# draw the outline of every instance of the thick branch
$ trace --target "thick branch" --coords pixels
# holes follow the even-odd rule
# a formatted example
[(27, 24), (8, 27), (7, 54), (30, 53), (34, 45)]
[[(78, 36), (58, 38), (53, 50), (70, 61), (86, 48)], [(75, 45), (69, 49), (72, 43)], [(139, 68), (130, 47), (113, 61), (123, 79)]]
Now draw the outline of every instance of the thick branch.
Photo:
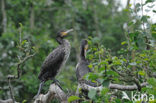
[(13, 100), (11, 99), (7, 99), (9, 100), (0, 100), (0, 103), (13, 103)]
[(78, 86), (78, 88), (81, 88), (85, 90), (89, 90), (94, 89), (98, 91), (101, 91), (103, 87), (103, 86), (94, 87), (86, 84), (84, 83), (79, 83)]
[(41, 94), (39, 96), (34, 102), (35, 103), (49, 103), (52, 99), (56, 98), (57, 99), (62, 103), (67, 103), (67, 97), (65, 93), (63, 91), (59, 86), (55, 84), (51, 84), (49, 88), (49, 90), (45, 95)]
[[(123, 85), (110, 83), (109, 86), (110, 89), (114, 89), (123, 90), (123, 91), (126, 90), (133, 91), (134, 90), (138, 90), (138, 86), (136, 85)], [(85, 90), (96, 89), (94, 90), (101, 91), (103, 87), (104, 86), (94, 87), (83, 83), (79, 83), (78, 85), (78, 89), (81, 88)], [(146, 82), (142, 83), (140, 85), (141, 88), (146, 86), (149, 84)]]
[[(136, 85), (126, 85), (114, 84), (110, 83), (109, 86), (110, 89), (114, 89), (123, 90), (129, 90), (130, 91), (139, 89), (138, 88), (138, 86)], [(148, 83), (146, 82), (143, 83), (139, 86), (144, 87), (148, 85)]]

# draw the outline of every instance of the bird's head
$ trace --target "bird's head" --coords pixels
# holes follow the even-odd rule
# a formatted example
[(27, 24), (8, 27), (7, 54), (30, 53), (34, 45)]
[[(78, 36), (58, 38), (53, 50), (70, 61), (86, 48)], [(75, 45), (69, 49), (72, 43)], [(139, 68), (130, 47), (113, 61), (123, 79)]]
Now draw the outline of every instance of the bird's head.
[(82, 40), (81, 43), (82, 50), (83, 48), (86, 52), (88, 49), (88, 41), (87, 40)]
[(85, 59), (86, 55), (86, 51), (88, 50), (88, 41), (87, 40), (83, 40), (81, 41), (80, 52), (80, 57), (81, 59)]
[(66, 30), (62, 30), (57, 33), (57, 37), (62, 38), (66, 37), (69, 33), (69, 32), (73, 31), (73, 29), (69, 29), (69, 30), (64, 31)]

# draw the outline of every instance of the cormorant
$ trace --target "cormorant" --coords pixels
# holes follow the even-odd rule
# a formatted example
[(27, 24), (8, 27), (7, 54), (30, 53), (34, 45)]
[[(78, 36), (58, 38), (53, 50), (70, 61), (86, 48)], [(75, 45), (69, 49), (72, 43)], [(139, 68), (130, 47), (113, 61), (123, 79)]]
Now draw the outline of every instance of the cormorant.
[(94, 83), (89, 80), (89, 81), (83, 79), (84, 75), (85, 75), (90, 72), (92, 72), (90, 68), (88, 67), (89, 63), (87, 59), (86, 58), (86, 52), (88, 48), (88, 44), (87, 40), (83, 40), (81, 41), (80, 52), (80, 58), (78, 63), (76, 67), (76, 75), (78, 82), (84, 82), (84, 83), (94, 87), (100, 86), (96, 83)]
[(63, 38), (66, 37), (69, 32), (73, 31), (73, 29), (72, 29), (65, 31), (61, 31), (57, 33), (57, 35), (56, 39), (59, 44), (59, 46), (55, 49), (47, 56), (42, 65), (41, 68), (40, 75), (39, 73), (38, 79), (40, 80), (40, 84), (39, 89), (37, 95), (33, 98), (37, 98), (39, 95), (41, 91), (43, 84), (48, 80), (54, 80), (52, 81), (57, 82), (57, 79), (56, 81), (55, 77), (60, 70), (61, 68), (66, 62), (69, 56), (70, 52), (70, 47), (71, 49), (70, 42), (67, 40)]

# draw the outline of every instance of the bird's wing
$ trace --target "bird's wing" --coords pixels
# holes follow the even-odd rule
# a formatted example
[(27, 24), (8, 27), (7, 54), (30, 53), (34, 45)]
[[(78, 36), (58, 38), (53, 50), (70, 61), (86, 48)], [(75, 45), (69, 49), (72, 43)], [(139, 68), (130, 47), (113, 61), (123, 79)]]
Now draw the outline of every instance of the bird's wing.
[(84, 61), (82, 61), (82, 62), (77, 64), (76, 69), (76, 76), (79, 82), (84, 83), (91, 86), (96, 87), (100, 86), (101, 85), (100, 82), (97, 81), (97, 83), (91, 82), (93, 81), (83, 79), (84, 75), (85, 75), (90, 72), (92, 72), (92, 71), (88, 66), (89, 63)]
[(54, 51), (49, 54), (45, 60), (42, 65), (42, 68), (46, 68), (47, 66), (50, 67), (48, 66), (53, 65), (59, 61), (63, 61), (64, 56), (65, 52), (64, 51), (62, 47), (61, 49), (61, 45), (60, 47), (56, 48)]
[(42, 75), (49, 71), (49, 69), (54, 70), (55, 66), (56, 67), (56, 69), (59, 64), (60, 66), (63, 61), (65, 55), (64, 48), (63, 49), (60, 45), (59, 47), (54, 50), (54, 51), (49, 54), (43, 63), (41, 69), (41, 71), (38, 77), (40, 78)]
[(78, 63), (76, 67), (76, 75), (78, 80), (83, 78), (84, 75), (90, 72), (91, 72), (89, 68), (88, 69), (88, 64), (84, 61), (82, 61)]

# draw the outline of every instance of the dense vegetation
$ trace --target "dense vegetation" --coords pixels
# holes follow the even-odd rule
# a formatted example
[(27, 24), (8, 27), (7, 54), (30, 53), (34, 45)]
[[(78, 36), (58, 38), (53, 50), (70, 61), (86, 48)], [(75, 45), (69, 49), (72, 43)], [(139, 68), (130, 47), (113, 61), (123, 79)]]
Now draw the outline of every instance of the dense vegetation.
[[(98, 78), (104, 87), (100, 93), (93, 90), (89, 91), (88, 95), (90, 99), (80, 98), (86, 103), (93, 101), (99, 103), (103, 102), (107, 103), (111, 102), (115, 103), (119, 103), (122, 101), (131, 103), (131, 100), (122, 100), (122, 91), (118, 90), (112, 90), (108, 88), (109, 82), (126, 85), (131, 85), (135, 84), (139, 85), (144, 82), (148, 82), (148, 86), (141, 89), (141, 93), (145, 93), (152, 94), (156, 97), (156, 47), (155, 43), (156, 35), (156, 24), (150, 22), (150, 16), (144, 15), (144, 6), (149, 5), (147, 12), (151, 11), (156, 12), (153, 4), (155, 0), (146, 0), (146, 3), (141, 2), (136, 4), (134, 8), (131, 7), (130, 0), (127, 0), (127, 4), (125, 8), (122, 8), (120, 3), (117, 3), (116, 0), (40, 0), (1, 0), (0, 24), (0, 99), (6, 99), (11, 98), (7, 76), (10, 75), (17, 75), (17, 68), (20, 72), (20, 78), (11, 80), (12, 90), (15, 97), (16, 101), (29, 103), (37, 92), (39, 81), (37, 77), (39, 73), (41, 65), (45, 58), (52, 50), (58, 46), (58, 44), (55, 39), (58, 30), (74, 28), (72, 35), (68, 38), (71, 43), (71, 54), (67, 63), (60, 74), (56, 78), (61, 82), (61, 86), (68, 95), (74, 95), (77, 88), (77, 82), (75, 74), (75, 68), (78, 61), (80, 41), (83, 39), (87, 39), (89, 44), (89, 49), (87, 53), (87, 57), (91, 62), (89, 66), (95, 72), (87, 74), (84, 78), (92, 80), (93, 82)], [(49, 80), (44, 87), (44, 93), (48, 90), (50, 82)], [(124, 93), (130, 94), (132, 91), (124, 91)], [(76, 97), (71, 98), (72, 99), (80, 99)], [(141, 12), (141, 15), (137, 14)]]

